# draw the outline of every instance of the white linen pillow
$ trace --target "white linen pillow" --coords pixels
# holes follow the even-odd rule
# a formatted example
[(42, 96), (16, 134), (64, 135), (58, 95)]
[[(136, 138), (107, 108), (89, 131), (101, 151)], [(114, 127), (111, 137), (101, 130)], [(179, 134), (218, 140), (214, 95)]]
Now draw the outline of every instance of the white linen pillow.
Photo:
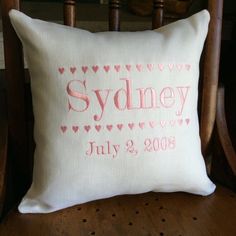
[(28, 192), (19, 205), (19, 211), (23, 213), (42, 213), (51, 212), (81, 203), (122, 194), (133, 194), (151, 191), (166, 192), (182, 191), (203, 195), (211, 194), (215, 190), (215, 186), (207, 177), (205, 164), (201, 153), (197, 109), (199, 62), (204, 42), (208, 29), (209, 13), (205, 10), (188, 18), (163, 27), (155, 31), (133, 32), (111, 32), (91, 33), (87, 31), (33, 19), (15, 10), (11, 10), (9, 14), (13, 25), (24, 47), (31, 77), (31, 85), (35, 120), (34, 133), (36, 144), (34, 163), (33, 182)]

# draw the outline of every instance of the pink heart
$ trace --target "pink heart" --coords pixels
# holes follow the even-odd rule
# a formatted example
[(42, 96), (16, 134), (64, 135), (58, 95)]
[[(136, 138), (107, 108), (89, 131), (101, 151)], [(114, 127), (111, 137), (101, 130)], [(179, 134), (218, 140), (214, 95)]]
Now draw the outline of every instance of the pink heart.
[(181, 126), (183, 122), (183, 119), (178, 119), (178, 124)]
[(74, 74), (76, 70), (76, 67), (70, 67), (70, 70), (72, 74)]
[(142, 65), (141, 64), (137, 64), (136, 67), (139, 72), (143, 71), (142, 70)]
[(127, 70), (127, 71), (131, 71), (131, 65), (127, 65), (125, 66)]
[(114, 67), (117, 73), (118, 71), (119, 73), (121, 66), (120, 65), (114, 65)]
[(128, 126), (131, 130), (134, 128), (134, 123), (129, 123)]
[(72, 126), (72, 130), (76, 133), (78, 131), (79, 127), (77, 126)]
[(108, 125), (106, 126), (109, 131), (111, 131), (113, 127), (113, 125)]
[(169, 122), (172, 127), (175, 126), (176, 121), (174, 120), (170, 120)]
[(100, 132), (101, 128), (101, 125), (95, 125), (95, 130), (96, 128), (97, 132)]
[(89, 125), (85, 125), (84, 128), (86, 131), (86, 132), (90, 132), (89, 131), (91, 128), (91, 126)]
[(166, 125), (166, 121), (160, 121), (160, 123), (161, 127), (165, 127)]
[(82, 70), (84, 74), (87, 72), (88, 68), (87, 66), (82, 66)]
[(140, 128), (143, 129), (145, 125), (145, 122), (140, 122), (139, 125)]
[(183, 66), (183, 64), (176, 64), (177, 69), (180, 71), (182, 70)]
[(92, 66), (92, 70), (96, 73), (98, 71), (99, 67), (100, 66), (94, 65), (96, 66)]
[(58, 71), (61, 73), (59, 74), (63, 74), (65, 70), (63, 67), (59, 67), (61, 68), (58, 68)]
[(152, 71), (154, 67), (154, 64), (147, 64), (147, 67), (149, 71)]
[(123, 127), (123, 124), (117, 124), (117, 127), (120, 131)]
[(174, 67), (174, 64), (168, 64), (168, 67), (170, 71), (172, 71)]
[(110, 70), (110, 66), (108, 65), (106, 65), (103, 67), (106, 72), (108, 72)]
[(158, 69), (161, 71), (163, 71), (164, 67), (164, 65), (162, 64), (158, 64)]
[(185, 120), (186, 124), (188, 125), (190, 123), (190, 119), (188, 118), (186, 119)]
[(62, 132), (65, 133), (67, 129), (67, 126), (62, 126), (60, 127)]
[(188, 72), (191, 68), (191, 65), (189, 64), (185, 64), (185, 67)]
[(156, 126), (156, 122), (154, 121), (150, 121), (149, 124), (150, 127), (153, 128)]

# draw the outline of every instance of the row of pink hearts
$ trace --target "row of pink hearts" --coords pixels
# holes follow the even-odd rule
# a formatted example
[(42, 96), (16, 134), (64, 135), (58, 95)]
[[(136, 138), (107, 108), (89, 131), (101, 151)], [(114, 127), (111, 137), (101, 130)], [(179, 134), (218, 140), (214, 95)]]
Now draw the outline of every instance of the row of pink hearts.
[[(125, 65), (124, 68), (129, 72), (131, 72), (133, 68), (139, 72), (143, 71), (145, 67), (145, 65), (149, 72), (153, 71), (156, 67), (159, 71), (164, 71), (165, 68), (169, 69), (169, 71), (173, 71), (176, 67), (177, 71), (180, 71), (185, 70), (189, 71), (191, 69), (191, 65), (189, 64), (166, 64), (168, 65), (160, 64), (156, 64), (158, 65), (152, 64), (143, 65), (141, 64), (137, 64), (135, 65)], [(117, 72), (121, 72), (119, 71), (123, 68), (122, 67), (121, 65), (113, 65), (115, 66), (106, 65), (102, 66), (94, 65), (95, 66), (91, 66), (92, 71), (95, 73), (100, 70), (104, 70), (107, 73), (112, 70), (112, 67)], [(89, 71), (89, 67), (87, 66), (82, 66), (81, 69), (84, 74), (85, 74)], [(60, 74), (62, 74), (67, 70), (63, 67), (59, 67), (58, 70)], [(69, 69), (72, 74), (73, 74), (77, 71), (77, 67), (70, 67)]]
[[(147, 125), (145, 122), (139, 122), (139, 123), (135, 125), (135, 123), (128, 123), (127, 127), (131, 130), (135, 129), (137, 127), (141, 129), (143, 129), (146, 127), (155, 128), (158, 124), (158, 123), (154, 121), (150, 121)], [(161, 127), (163, 128), (169, 125), (173, 127), (178, 124), (180, 126), (182, 126), (184, 122), (188, 125), (189, 125), (190, 121), (188, 118), (184, 120), (182, 119), (167, 121), (161, 121), (159, 122)], [(104, 126), (108, 131), (110, 131), (116, 126), (114, 126), (111, 124)], [(95, 125), (94, 127), (98, 133), (104, 127), (100, 125)], [(84, 125), (84, 127), (83, 127), (86, 132), (88, 132), (91, 130), (92, 126), (88, 125)], [(79, 126), (71, 126), (72, 130), (76, 133), (80, 130)], [(64, 134), (67, 130), (68, 128), (69, 127), (64, 125), (60, 127), (61, 130)], [(124, 124), (118, 124), (117, 123), (116, 128), (121, 131), (124, 127)]]

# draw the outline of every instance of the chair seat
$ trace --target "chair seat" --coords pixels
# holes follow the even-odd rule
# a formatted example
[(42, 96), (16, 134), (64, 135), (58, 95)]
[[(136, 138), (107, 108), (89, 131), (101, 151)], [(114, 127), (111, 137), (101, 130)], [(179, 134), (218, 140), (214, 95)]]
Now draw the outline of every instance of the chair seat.
[(154, 235), (195, 236), (204, 235), (225, 236), (236, 235), (236, 194), (229, 190), (221, 186), (217, 186), (216, 192), (210, 196), (206, 197), (197, 196), (185, 193), (149, 193), (137, 195), (130, 195), (114, 197), (109, 199), (100, 200), (80, 205), (49, 214), (21, 214), (15, 209), (8, 214), (0, 226), (0, 235), (5, 236), (9, 236), (22, 235), (26, 236), (31, 235), (37, 236), (66, 235), (70, 236), (97, 235), (121, 236), (132, 235)]

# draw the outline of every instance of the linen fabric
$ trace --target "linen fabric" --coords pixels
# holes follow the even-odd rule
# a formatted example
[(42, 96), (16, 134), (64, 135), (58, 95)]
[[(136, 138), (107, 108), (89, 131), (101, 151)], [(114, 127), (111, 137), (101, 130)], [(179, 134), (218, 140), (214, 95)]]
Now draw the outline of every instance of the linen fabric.
[(163, 192), (183, 191), (201, 195), (211, 194), (215, 190), (215, 186), (208, 178), (200, 147), (199, 128), (197, 109), (199, 66), (200, 57), (208, 30), (209, 14), (205, 9), (191, 17), (165, 26), (154, 31), (132, 32), (109, 32), (93, 33), (83, 30), (33, 19), (15, 10), (11, 10), (9, 14), (14, 28), (22, 42), (31, 77), (31, 84), (35, 122), (34, 129), (34, 136), (36, 144), (34, 159), (33, 183), (19, 206), (19, 211), (23, 213), (46, 213), (94, 200), (125, 194), (136, 194), (150, 191)]

